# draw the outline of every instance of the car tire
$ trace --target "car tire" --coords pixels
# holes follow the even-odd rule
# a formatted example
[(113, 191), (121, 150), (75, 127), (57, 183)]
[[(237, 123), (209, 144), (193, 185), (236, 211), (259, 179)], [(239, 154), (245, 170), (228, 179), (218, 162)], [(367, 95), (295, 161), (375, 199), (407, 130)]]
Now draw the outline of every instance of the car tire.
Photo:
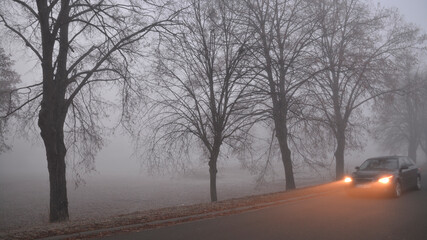
[(415, 188), (417, 190), (421, 190), (421, 177), (419, 176), (417, 176), (417, 182)]
[(392, 193), (392, 197), (397, 198), (399, 198), (401, 196), (402, 192), (402, 187), (400, 182), (398, 180), (394, 185)]

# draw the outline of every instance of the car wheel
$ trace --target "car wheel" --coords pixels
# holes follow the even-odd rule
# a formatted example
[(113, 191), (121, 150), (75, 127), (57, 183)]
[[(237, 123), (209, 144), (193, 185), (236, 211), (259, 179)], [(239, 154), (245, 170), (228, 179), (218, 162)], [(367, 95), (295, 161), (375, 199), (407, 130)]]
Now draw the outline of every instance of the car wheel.
[(420, 190), (421, 188), (421, 178), (419, 175), (417, 178), (416, 190)]
[(394, 186), (393, 191), (393, 197), (397, 198), (401, 196), (402, 192), (402, 190), (400, 182), (397, 181)]

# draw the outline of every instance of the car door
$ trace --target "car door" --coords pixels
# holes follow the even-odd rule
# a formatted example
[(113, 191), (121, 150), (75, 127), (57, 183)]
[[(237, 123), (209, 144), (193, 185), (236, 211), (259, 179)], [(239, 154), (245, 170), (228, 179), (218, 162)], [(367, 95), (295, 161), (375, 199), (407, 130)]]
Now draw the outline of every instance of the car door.
[(408, 166), (408, 174), (409, 180), (408, 178), (409, 183), (409, 187), (411, 188), (416, 186), (417, 182), (418, 169), (411, 158), (407, 157), (406, 159)]
[[(408, 189), (411, 183), (411, 172), (409, 167), (409, 163), (407, 161), (405, 157), (400, 157), (399, 160), (399, 172), (401, 183), (403, 189)], [(401, 169), (404, 168), (406, 169)]]

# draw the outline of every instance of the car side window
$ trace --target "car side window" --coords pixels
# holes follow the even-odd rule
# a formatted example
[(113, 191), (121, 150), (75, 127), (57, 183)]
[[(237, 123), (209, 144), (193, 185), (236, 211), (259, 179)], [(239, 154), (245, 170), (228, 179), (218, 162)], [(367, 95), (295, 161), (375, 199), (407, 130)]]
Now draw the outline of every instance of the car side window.
[(407, 161), (408, 166), (414, 166), (414, 163), (412, 159), (408, 157), (406, 159), (405, 157), (406, 163)]
[(402, 157), (400, 158), (399, 159), (400, 167), (406, 166), (410, 166), (409, 165), (407, 161), (406, 158)]

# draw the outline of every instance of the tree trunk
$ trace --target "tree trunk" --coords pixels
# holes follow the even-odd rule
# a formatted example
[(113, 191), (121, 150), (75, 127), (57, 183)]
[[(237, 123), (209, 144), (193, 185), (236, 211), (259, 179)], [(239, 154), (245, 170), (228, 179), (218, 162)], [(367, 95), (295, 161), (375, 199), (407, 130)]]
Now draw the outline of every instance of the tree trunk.
[(50, 100), (51, 101), (42, 101), (38, 124), (41, 130), (41, 135), (45, 146), (48, 165), (50, 188), (50, 207), (49, 218), (50, 222), (57, 222), (69, 220), (66, 178), (66, 166), (65, 162), (66, 148), (64, 142), (63, 126), (65, 121), (66, 114), (62, 110), (59, 102)]
[[(281, 124), (276, 124), (276, 136), (278, 140), (280, 149), (281, 150), (282, 162), (284, 166), (286, 185), (286, 190), (291, 190), (296, 188), (295, 182), (294, 179), (293, 169), (291, 156), (291, 152), (288, 145), (287, 138), (287, 129), (286, 125), (283, 123)], [(278, 121), (281, 122), (283, 121)]]
[(417, 154), (418, 145), (418, 141), (415, 139), (414, 141), (413, 138), (411, 138), (408, 144), (408, 156), (413, 160), (416, 162)]
[(346, 140), (345, 139), (345, 134), (343, 130), (338, 130), (336, 135), (337, 147), (334, 156), (335, 156), (336, 164), (336, 180), (341, 180), (344, 176), (344, 156)]
[[(205, 147), (208, 147), (210, 156), (208, 166), (209, 164), (210, 182), (210, 192), (211, 202), (216, 202), (217, 200), (216, 176), (218, 171), (217, 170), (217, 160), (220, 152), (220, 148), (222, 143), (222, 129), (215, 131), (215, 136), (213, 140), (212, 148), (209, 148), (208, 145)], [(215, 126), (218, 128), (218, 125)]]
[(216, 202), (217, 200), (216, 178), (217, 172), (217, 161), (219, 153), (219, 147), (214, 147), (211, 153), (211, 155), (209, 163), (210, 183), (210, 192), (211, 202)]

